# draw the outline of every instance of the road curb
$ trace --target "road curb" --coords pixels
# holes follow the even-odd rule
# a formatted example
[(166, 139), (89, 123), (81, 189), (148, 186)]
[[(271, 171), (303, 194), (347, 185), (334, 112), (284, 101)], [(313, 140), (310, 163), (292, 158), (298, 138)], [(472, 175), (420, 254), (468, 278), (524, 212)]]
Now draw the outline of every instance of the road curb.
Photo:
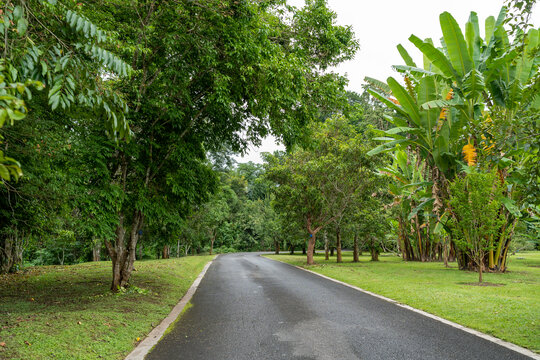
[(189, 302), (196, 291), (202, 279), (213, 262), (218, 256), (218, 255), (208, 262), (186, 293), (179, 302), (172, 310), (168, 316), (156, 327), (150, 332), (144, 340), (140, 342), (138, 346), (124, 359), (126, 360), (142, 360), (159, 341), (163, 336), (168, 327), (177, 319), (188, 302)]
[(514, 351), (532, 358), (536, 360), (540, 360), (540, 355), (533, 352), (532, 351), (517, 345), (500, 339), (495, 337), (453, 322), (429, 313), (398, 302), (398, 301), (374, 293), (344, 282), (332, 278), (304, 268), (302, 267), (286, 263), (286, 262), (266, 257), (263, 257), (269, 260), (276, 261), (296, 268), (313, 274), (331, 281), (345, 286), (394, 304), (398, 306), (420, 314), (466, 332)]

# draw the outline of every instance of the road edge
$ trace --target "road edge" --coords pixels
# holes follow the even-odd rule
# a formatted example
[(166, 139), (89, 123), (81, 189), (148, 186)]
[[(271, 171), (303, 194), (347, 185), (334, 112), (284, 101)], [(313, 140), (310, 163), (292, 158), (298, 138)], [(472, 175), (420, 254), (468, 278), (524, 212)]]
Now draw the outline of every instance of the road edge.
[(530, 350), (520, 346), (470, 328), (440, 317), (422, 310), (414, 308), (410, 306), (397, 301), (361, 288), (310, 270), (278, 260), (259, 255), (259, 256), (269, 260), (279, 262), (296, 268), (313, 274), (331, 281), (348, 287), (361, 292), (378, 298), (430, 318), (466, 332), (509, 349), (536, 360), (540, 360), (540, 355)]
[(209, 268), (219, 255), (217, 255), (207, 263), (186, 293), (172, 310), (166, 318), (148, 334), (144, 340), (140, 342), (136, 348), (124, 359), (126, 360), (143, 360), (153, 347), (157, 344), (171, 324), (177, 319), (196, 291), (201, 281)]

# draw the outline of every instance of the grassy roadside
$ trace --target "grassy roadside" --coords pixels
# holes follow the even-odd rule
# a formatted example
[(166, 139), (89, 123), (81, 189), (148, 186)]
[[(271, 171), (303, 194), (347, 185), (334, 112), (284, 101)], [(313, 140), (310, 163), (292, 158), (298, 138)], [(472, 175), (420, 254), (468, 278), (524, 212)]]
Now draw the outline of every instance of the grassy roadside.
[(362, 256), (359, 263), (352, 263), (352, 253), (345, 252), (343, 264), (335, 264), (335, 257), (325, 262), (323, 253), (315, 256), (316, 266), (305, 266), (305, 255), (268, 255), (267, 257), (307, 268), (313, 271), (362, 288), (466, 326), (533, 350), (540, 353), (540, 252), (521, 253), (509, 258), (509, 272), (505, 274), (485, 274), (484, 280), (501, 286), (472, 286), (468, 284), (478, 281), (477, 273), (460, 271), (454, 262), (448, 270), (442, 263), (403, 262), (397, 256), (380, 256), (380, 262), (371, 262), (369, 256)]
[(172, 308), (186, 292), (205, 265), (214, 256), (197, 256), (174, 259), (136, 262), (132, 280), (133, 287), (123, 293), (110, 294), (111, 262), (86, 263), (70, 266), (47, 266), (32, 268), (19, 274), (0, 276), (0, 343), (5, 343), (0, 349), (0, 359), (123, 359), (137, 343), (168, 315)]

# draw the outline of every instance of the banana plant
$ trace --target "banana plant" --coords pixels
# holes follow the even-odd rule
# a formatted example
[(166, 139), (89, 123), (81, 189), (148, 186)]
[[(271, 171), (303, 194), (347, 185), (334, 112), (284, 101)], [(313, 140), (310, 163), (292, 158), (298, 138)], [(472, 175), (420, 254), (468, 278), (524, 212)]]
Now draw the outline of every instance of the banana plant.
[(432, 241), (436, 223), (433, 213), (434, 201), (429, 190), (434, 184), (426, 179), (423, 169), (423, 161), (419, 156), (409, 154), (403, 150), (397, 150), (391, 155), (393, 159), (392, 164), (378, 170), (384, 174), (391, 177), (393, 181), (389, 185), (389, 191), (394, 197), (394, 201), (391, 206), (396, 209), (398, 224), (398, 235), (399, 247), (404, 260), (417, 260), (424, 261), (433, 260), (437, 254), (437, 241)]
[[(537, 74), (539, 62), (538, 56), (534, 56), (539, 42), (539, 31), (533, 28), (524, 36), (522, 44), (511, 44), (503, 25), (507, 10), (503, 7), (497, 18), (490, 17), (485, 20), (485, 37), (481, 38), (477, 14), (472, 11), (463, 33), (450, 13), (445, 12), (440, 15), (440, 23), (443, 35), (440, 48), (435, 47), (431, 39), (422, 40), (414, 35), (408, 39), (423, 55), (423, 67), (418, 67), (402, 44), (397, 47), (406, 65), (393, 66), (404, 75), (404, 86), (391, 76), (385, 83), (368, 78), (368, 92), (392, 110), (394, 114), (384, 117), (395, 127), (381, 133), (377, 139), (384, 143), (368, 153), (372, 155), (382, 152), (406, 150), (409, 157), (414, 153), (425, 161), (430, 177), (431, 186), (425, 190), (432, 194), (434, 216), (441, 222), (445, 203), (448, 198), (447, 183), (456, 177), (463, 165), (461, 151), (466, 152), (468, 165), (476, 165), (476, 150), (480, 150), (481, 165), (487, 169), (498, 168), (503, 182), (506, 167), (512, 164), (511, 153), (493, 147), (499, 144), (503, 147), (516, 119), (516, 114), (525, 107), (533, 109), (539, 108), (540, 98), (537, 91), (531, 91)], [(496, 248), (499, 258), (489, 262), (492, 269), (505, 270), (505, 257), (500, 254), (508, 250), (510, 227), (504, 227)], [(509, 192), (503, 211), (510, 224), (514, 224), (519, 215)], [(509, 133), (498, 134), (494, 129), (493, 122), (509, 124), (502, 128)], [(495, 136), (503, 137), (496, 142)]]

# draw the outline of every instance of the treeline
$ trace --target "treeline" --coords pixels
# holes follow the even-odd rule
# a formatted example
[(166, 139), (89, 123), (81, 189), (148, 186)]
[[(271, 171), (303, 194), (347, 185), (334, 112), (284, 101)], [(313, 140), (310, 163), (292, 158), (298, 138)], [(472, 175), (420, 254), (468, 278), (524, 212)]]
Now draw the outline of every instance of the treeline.
[[(222, 185), (206, 154), (223, 151), (240, 152), (270, 133), (289, 147), (302, 139), (304, 126), (323, 111), (337, 111), (347, 105), (344, 94), (345, 78), (326, 69), (352, 58), (358, 46), (350, 27), (335, 25), (336, 16), (322, 0), (309, 1), (300, 9), (288, 6), (282, 1), (144, 1), (80, 2), (48, 0), (4, 1), (0, 18), (0, 31), (5, 39), (0, 44), (0, 133), (1, 137), (0, 168), (0, 273), (17, 270), (23, 258), (34, 263), (68, 263), (90, 259), (91, 249), (95, 258), (103, 245), (112, 262), (113, 278), (111, 288), (114, 292), (128, 283), (135, 259), (150, 251), (150, 242), (178, 239), (180, 226), (209, 201), (220, 201), (215, 196), (228, 196)], [(246, 243), (261, 242), (254, 234)], [(233, 246), (233, 242), (223, 242), (224, 246)], [(142, 237), (144, 246), (137, 246)]]
[[(284, 157), (270, 157), (268, 176), (275, 184), (275, 210), (295, 220), (309, 238), (307, 263), (312, 264), (318, 236), (331, 228), (335, 231), (339, 262), (340, 235), (344, 224), (349, 224), (356, 240), (360, 235), (380, 242), (386, 226), (392, 225), (397, 248), (405, 261), (457, 261), (460, 269), (477, 270), (482, 282), (482, 270), (504, 272), (509, 254), (515, 250), (538, 248), (540, 235), (539, 146), (540, 142), (539, 31), (527, 23), (533, 4), (514, 3), (510, 8), (503, 7), (497, 18), (490, 16), (485, 21), (485, 33), (481, 33), (477, 14), (472, 12), (463, 32), (451, 14), (445, 12), (439, 15), (442, 33), (441, 46), (437, 48), (431, 39), (422, 40), (412, 34), (409, 39), (423, 57), (423, 64), (418, 66), (403, 45), (396, 46), (406, 65), (395, 65), (394, 69), (403, 76), (399, 81), (390, 76), (385, 82), (367, 77), (366, 91), (384, 107), (377, 112), (389, 125), (374, 121), (375, 129), (363, 131), (347, 113), (332, 116), (320, 124), (313, 125), (309, 145), (291, 151)], [(355, 239), (354, 246), (356, 259), (357, 248)]]

